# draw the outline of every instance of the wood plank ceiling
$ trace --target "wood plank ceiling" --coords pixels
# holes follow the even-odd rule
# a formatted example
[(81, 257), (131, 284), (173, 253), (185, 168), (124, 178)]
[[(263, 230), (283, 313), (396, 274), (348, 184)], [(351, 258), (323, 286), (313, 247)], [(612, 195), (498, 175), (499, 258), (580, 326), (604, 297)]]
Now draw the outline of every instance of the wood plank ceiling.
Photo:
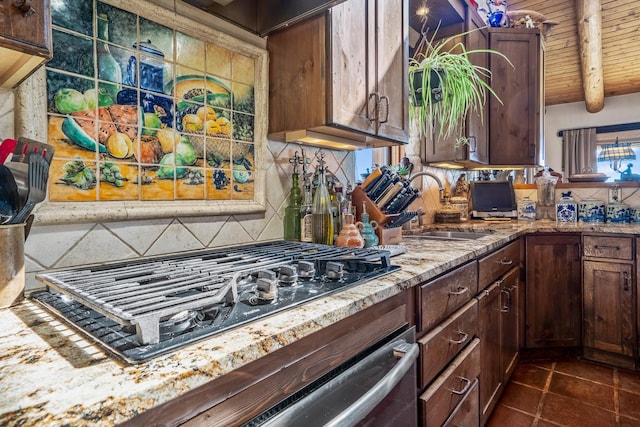
[[(557, 22), (545, 40), (545, 105), (553, 105), (574, 102), (585, 101), (580, 55), (580, 39), (578, 35), (576, 4), (581, 3), (574, 0), (509, 0), (508, 7), (510, 11), (526, 9), (542, 13), (547, 20)], [(600, 0), (602, 28), (601, 32), (602, 50), (602, 63), (605, 97), (621, 95), (640, 92), (640, 3), (632, 0)]]

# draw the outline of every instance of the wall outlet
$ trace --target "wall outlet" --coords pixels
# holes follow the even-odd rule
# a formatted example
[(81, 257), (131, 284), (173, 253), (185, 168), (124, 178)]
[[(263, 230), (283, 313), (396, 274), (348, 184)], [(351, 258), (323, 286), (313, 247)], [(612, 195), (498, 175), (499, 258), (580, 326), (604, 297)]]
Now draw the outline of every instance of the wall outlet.
[(621, 188), (617, 186), (613, 187), (608, 188), (608, 203), (618, 203), (622, 201), (621, 192)]

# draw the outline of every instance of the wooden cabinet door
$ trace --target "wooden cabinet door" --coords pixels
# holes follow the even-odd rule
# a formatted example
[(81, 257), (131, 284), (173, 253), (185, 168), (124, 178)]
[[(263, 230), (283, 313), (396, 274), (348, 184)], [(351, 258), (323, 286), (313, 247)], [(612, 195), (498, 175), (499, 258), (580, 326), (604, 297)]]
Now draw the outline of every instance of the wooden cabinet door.
[(408, 7), (408, 0), (377, 0), (375, 4), (377, 13), (374, 30), (376, 50), (375, 68), (376, 72), (377, 92), (381, 96), (379, 113), (377, 135), (395, 140), (408, 141)]
[(536, 30), (491, 28), (489, 34), (490, 48), (501, 52), (508, 57), (515, 69), (502, 58), (496, 55), (490, 55), (491, 85), (502, 102), (490, 96), (490, 163), (497, 165), (539, 165), (543, 155), (542, 102), (542, 66), (543, 54), (540, 33)]
[(479, 302), (478, 309), (478, 336), (480, 340), (480, 362), (481, 366), (480, 377), (480, 409), (483, 426), (490, 415), (497, 400), (499, 391), (501, 387), (501, 300), (501, 290), (498, 283), (494, 283), (483, 291), (478, 294), (477, 298)]
[(526, 338), (525, 343), (527, 348), (576, 347), (581, 346), (581, 318), (582, 300), (580, 242), (580, 236), (571, 234), (550, 234), (548, 235), (531, 235), (526, 237)]
[(50, 19), (49, 0), (34, 0), (32, 3), (33, 13), (24, 16), (18, 7), (14, 6), (14, 1), (0, 1), (0, 45), (9, 48), (26, 53), (32, 54), (49, 56), (51, 45), (51, 34)]
[(375, 102), (369, 102), (369, 94), (375, 92), (374, 72), (369, 61), (375, 52), (375, 39), (369, 35), (371, 30), (369, 24), (374, 21), (375, 11), (370, 8), (368, 0), (348, 0), (330, 9), (330, 46), (329, 50), (331, 74), (328, 105), (328, 123), (344, 126), (369, 133), (375, 133), (375, 123), (369, 119), (375, 112)]
[(501, 319), (502, 334), (501, 357), (501, 370), (503, 383), (507, 382), (517, 362), (519, 351), (519, 343), (520, 339), (519, 334), (520, 317), (519, 308), (519, 284), (520, 268), (513, 268), (500, 282), (502, 300)]
[(631, 264), (591, 261), (585, 260), (583, 264), (583, 274), (584, 346), (630, 357), (634, 355), (633, 278), (633, 268)]
[[(488, 98), (493, 96), (487, 92), (487, 101), (483, 106), (482, 111), (472, 112), (468, 115), (466, 126), (466, 135), (469, 140), (467, 147), (466, 145), (468, 160), (485, 164), (489, 162), (489, 105)], [(477, 13), (467, 8), (467, 30), (470, 31), (466, 38), (466, 46), (468, 50), (476, 50), (487, 49), (489, 44), (488, 33), (485, 29), (479, 29), (486, 26)], [(474, 64), (486, 68), (489, 66), (489, 58), (487, 53), (475, 53), (469, 56)], [(488, 77), (483, 77), (484, 81), (488, 82)]]

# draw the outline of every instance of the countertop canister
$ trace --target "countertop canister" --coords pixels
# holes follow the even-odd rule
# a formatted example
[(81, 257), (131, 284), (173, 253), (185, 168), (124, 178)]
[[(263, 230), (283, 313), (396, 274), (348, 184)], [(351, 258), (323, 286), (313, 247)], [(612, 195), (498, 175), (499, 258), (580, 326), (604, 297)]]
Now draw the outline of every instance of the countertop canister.
[(587, 223), (604, 223), (606, 218), (606, 206), (604, 201), (598, 199), (592, 198), (586, 198), (579, 203), (578, 208), (578, 215), (579, 221)]
[(0, 259), (3, 259), (0, 263), (0, 309), (8, 307), (22, 299), (25, 286), (25, 260), (24, 256), (25, 224), (0, 225)]

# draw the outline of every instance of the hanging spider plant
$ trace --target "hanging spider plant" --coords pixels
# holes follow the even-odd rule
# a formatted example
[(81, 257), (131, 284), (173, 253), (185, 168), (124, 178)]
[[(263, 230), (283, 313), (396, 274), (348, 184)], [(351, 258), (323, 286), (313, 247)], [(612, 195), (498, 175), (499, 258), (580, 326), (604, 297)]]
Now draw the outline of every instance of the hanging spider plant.
[(507, 57), (499, 51), (488, 49), (479, 49), (467, 50), (460, 40), (476, 29), (449, 37), (434, 43), (436, 30), (430, 40), (424, 36), (416, 50), (418, 54), (409, 60), (409, 80), (411, 92), (410, 99), (410, 120), (418, 120), (418, 129), (421, 137), (436, 130), (438, 138), (447, 138), (453, 135), (460, 137), (464, 129), (464, 122), (469, 113), (479, 114), (482, 119), (483, 107), (487, 100), (487, 92), (501, 102), (499, 98), (487, 82), (491, 76), (490, 69), (472, 63), (470, 55), (476, 54), (495, 54), (500, 56), (513, 66)]

